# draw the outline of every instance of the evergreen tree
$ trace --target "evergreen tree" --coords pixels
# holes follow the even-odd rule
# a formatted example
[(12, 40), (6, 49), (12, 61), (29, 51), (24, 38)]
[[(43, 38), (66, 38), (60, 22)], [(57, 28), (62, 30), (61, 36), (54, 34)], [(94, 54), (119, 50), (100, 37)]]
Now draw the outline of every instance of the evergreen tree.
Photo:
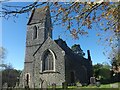
[(84, 57), (85, 54), (81, 48), (79, 44), (74, 44), (71, 48), (74, 53), (79, 55), (80, 56)]

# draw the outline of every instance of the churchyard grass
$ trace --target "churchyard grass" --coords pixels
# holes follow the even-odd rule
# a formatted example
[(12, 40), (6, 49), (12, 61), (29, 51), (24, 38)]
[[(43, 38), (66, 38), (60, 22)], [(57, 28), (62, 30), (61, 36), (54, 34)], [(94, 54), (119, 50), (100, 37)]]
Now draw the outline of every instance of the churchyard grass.
[[(74, 86), (68, 86), (68, 88), (64, 89), (61, 87), (63, 86), (56, 86), (56, 88), (49, 87), (46, 89), (39, 89), (41, 88), (35, 89), (36, 88), (31, 89), (27, 88), (29, 89), (25, 89), (15, 88), (11, 89), (9, 88), (5, 90), (119, 90), (120, 90), (120, 82), (118, 83), (105, 84), (101, 84), (100, 87), (95, 86), (94, 84), (94, 86), (90, 85), (86, 86), (78, 86), (80, 87)], [(116, 86), (117, 84), (117, 88)]]
[[(104, 84), (102, 84), (98, 87), (95, 85), (82, 86), (76, 87), (78, 86), (69, 86), (67, 87), (69, 88), (65, 89), (64, 90), (120, 90), (120, 82), (118, 83)], [(63, 90), (63, 89), (62, 88), (62, 86), (56, 86), (56, 89), (58, 90)], [(53, 87), (51, 87), (50, 86), (48, 90), (49, 90)], [(117, 87), (116, 88), (116, 86), (117, 86)]]
[[(119, 83), (115, 83), (107, 84), (101, 84), (100, 87), (98, 87), (95, 85), (91, 86), (93, 85), (83, 86), (79, 87), (75, 86), (68, 86), (68, 88), (116, 88), (116, 86), (120, 88), (120, 81)], [(120, 89), (119, 88), (119, 90), (120, 90)]]

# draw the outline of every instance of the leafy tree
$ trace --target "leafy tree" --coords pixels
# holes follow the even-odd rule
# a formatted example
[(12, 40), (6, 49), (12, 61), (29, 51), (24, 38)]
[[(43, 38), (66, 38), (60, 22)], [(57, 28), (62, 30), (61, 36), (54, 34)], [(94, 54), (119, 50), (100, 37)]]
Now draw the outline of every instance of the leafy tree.
[(80, 56), (84, 57), (85, 54), (81, 48), (79, 44), (74, 44), (71, 48), (74, 53), (79, 55)]
[(4, 47), (0, 47), (0, 61), (5, 58), (6, 55), (6, 51)]
[(95, 64), (93, 67), (94, 71), (94, 76), (99, 80), (106, 80), (107, 78), (107, 80), (111, 78), (111, 71), (110, 73), (111, 66), (107, 64), (103, 64), (97, 63), (99, 64)]
[(11, 67), (11, 65), (4, 64), (4, 66), (8, 67), (6, 68), (1, 71), (0, 72), (2, 72), (2, 85), (5, 83), (7, 83), (9, 87), (14, 87), (16, 85), (16, 81), (17, 83), (21, 72), (20, 70), (17, 70)]
[[(112, 68), (111, 70), (113, 78), (115, 81), (120, 81), (120, 49), (118, 48), (114, 49), (113, 49), (110, 55), (111, 62)], [(115, 80), (115, 78), (116, 78), (116, 79)]]
[(3, 68), (4, 66), (5, 68), (5, 64), (3, 64), (3, 62), (6, 56), (6, 49), (4, 47), (0, 47), (0, 72)]
[[(2, 80), (0, 82), (2, 82), (2, 85), (5, 83), (7, 83), (9, 87), (14, 87), (16, 85), (16, 82), (18, 82), (18, 78), (20, 75), (21, 72), (20, 70), (17, 70), (13, 68), (11, 64), (5, 64), (5, 63), (3, 63), (4, 58), (5, 59), (6, 56), (6, 51), (5, 48), (2, 47), (0, 47), (0, 61), (1, 63), (0, 63), (0, 75)], [(0, 86), (1, 88), (2, 86)], [(1, 84), (0, 84), (1, 85)]]
[(113, 51), (112, 54), (114, 56), (111, 56), (112, 61), (111, 62), (112, 66), (120, 66), (120, 49)]
[(0, 67), (2, 67), (2, 70), (9, 69), (13, 69), (12, 65), (10, 63), (9, 65), (2, 63), (1, 65), (0, 63)]
[(94, 72), (94, 76), (97, 78), (98, 77), (100, 68), (104, 65), (98, 63), (94, 65), (93, 68)]

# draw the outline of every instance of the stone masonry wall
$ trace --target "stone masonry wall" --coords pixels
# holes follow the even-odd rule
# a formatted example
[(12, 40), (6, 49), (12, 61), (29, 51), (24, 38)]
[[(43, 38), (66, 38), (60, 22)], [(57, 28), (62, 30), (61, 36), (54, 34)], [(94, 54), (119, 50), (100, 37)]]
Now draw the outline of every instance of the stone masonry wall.
[[(63, 82), (65, 82), (65, 68), (64, 64), (65, 66), (64, 56), (64, 52), (54, 41), (49, 38), (46, 40), (46, 41), (35, 56), (35, 61), (36, 59), (35, 64), (35, 69), (34, 67), (35, 71), (35, 75), (34, 78), (35, 76), (35, 81), (36, 85), (34, 86), (39, 87), (40, 83), (41, 83), (40, 80), (41, 79), (46, 81), (48, 85), (52, 85), (50, 84), (55, 83), (58, 85), (62, 85)], [(43, 54), (45, 50), (46, 50), (49, 49), (53, 51), (56, 57), (55, 60), (56, 58), (55, 63), (55, 71), (48, 73), (42, 72), (41, 64), (42, 64), (41, 62), (42, 58), (42, 54)]]

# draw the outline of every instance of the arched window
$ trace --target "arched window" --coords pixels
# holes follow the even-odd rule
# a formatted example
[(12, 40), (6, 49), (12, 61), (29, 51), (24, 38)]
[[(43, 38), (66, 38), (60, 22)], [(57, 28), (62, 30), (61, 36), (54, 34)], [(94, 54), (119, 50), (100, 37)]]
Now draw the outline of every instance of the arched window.
[(50, 50), (46, 50), (48, 51), (45, 51), (43, 58), (42, 69), (43, 71), (48, 70), (54, 70), (54, 62), (55, 64), (54, 60), (55, 62), (55, 57), (54, 53)]
[(36, 39), (37, 37), (37, 27), (35, 25), (33, 28), (34, 33), (33, 31), (33, 39)]

